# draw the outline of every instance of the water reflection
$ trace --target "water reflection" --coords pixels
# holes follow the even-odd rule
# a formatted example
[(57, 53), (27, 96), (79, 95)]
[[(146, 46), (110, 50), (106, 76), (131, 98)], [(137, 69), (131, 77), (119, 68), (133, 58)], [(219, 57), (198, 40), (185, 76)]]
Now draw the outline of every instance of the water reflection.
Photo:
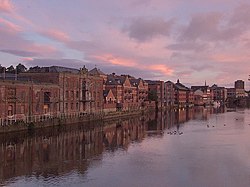
[(123, 149), (125, 152), (133, 142), (138, 143), (149, 136), (153, 136), (162, 137), (165, 129), (175, 129), (179, 135), (183, 133), (180, 129), (181, 125), (190, 120), (208, 120), (210, 115), (225, 112), (225, 108), (216, 109), (199, 107), (200, 108), (189, 108), (185, 110), (181, 110), (161, 111), (157, 113), (152, 112), (142, 117), (133, 118), (126, 120), (120, 120), (103, 124), (104, 123), (91, 123), (87, 125), (76, 124), (69, 126), (64, 126), (53, 128), (36, 130), (35, 134), (23, 133), (0, 135), (0, 174), (1, 184), (9, 184), (19, 179), (17, 177), (24, 176), (28, 178), (34, 177), (39, 178), (39, 177), (48, 178), (61, 176), (72, 171), (76, 171), (84, 176), (89, 166), (93, 160), (100, 160), (104, 152), (114, 152), (118, 149)]

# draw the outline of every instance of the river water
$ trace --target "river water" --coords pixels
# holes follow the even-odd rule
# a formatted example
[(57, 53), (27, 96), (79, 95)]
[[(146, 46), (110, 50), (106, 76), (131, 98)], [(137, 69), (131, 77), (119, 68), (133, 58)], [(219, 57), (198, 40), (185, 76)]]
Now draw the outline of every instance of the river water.
[(80, 124), (56, 127), (56, 128), (36, 130), (35, 132), (0, 135), (0, 186), (102, 186), (106, 187), (115, 186), (151, 186), (186, 187), (250, 187), (250, 109), (206, 108), (192, 108), (187, 110), (183, 110), (153, 113), (140, 117), (106, 123), (92, 123), (84, 126)]

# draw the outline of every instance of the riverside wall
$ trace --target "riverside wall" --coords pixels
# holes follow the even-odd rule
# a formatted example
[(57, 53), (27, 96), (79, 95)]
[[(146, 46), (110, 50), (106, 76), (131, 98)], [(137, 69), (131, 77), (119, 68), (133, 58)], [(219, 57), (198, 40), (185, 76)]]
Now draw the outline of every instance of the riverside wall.
[(39, 121), (34, 122), (34, 121), (29, 122), (17, 121), (7, 125), (0, 126), (0, 134), (7, 133), (23, 131), (32, 131), (38, 129), (46, 128), (56, 126), (65, 125), (76, 124), (80, 124), (84, 125), (94, 121), (99, 122), (103, 122), (121, 119), (139, 116), (146, 114), (150, 112), (154, 111), (154, 109), (147, 109), (149, 110), (128, 111), (115, 112), (111, 112), (106, 114), (91, 114), (80, 116), (77, 115), (71, 116), (53, 117), (49, 118)]

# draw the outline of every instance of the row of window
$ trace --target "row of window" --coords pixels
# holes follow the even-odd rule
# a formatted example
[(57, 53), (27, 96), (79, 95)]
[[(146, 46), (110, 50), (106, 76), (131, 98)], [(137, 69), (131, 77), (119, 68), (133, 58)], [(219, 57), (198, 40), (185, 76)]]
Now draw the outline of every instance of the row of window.
[[(70, 110), (75, 110), (73, 109), (78, 110), (79, 108), (79, 103), (75, 103), (75, 109), (74, 107), (74, 103), (70, 103)], [(69, 103), (66, 103), (65, 105), (65, 109), (68, 110), (69, 110)]]
[(69, 98), (73, 99), (76, 98), (74, 97), (79, 98), (79, 91), (73, 92), (75, 91), (66, 91), (66, 93), (65, 93), (67, 100)]

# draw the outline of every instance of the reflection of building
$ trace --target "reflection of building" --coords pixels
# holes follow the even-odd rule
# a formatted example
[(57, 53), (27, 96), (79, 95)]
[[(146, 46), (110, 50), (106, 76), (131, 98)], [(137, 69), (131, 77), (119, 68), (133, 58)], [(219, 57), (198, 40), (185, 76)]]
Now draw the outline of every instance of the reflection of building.
[(0, 136), (0, 177), (3, 181), (13, 177), (29, 175), (33, 173), (40, 173), (43, 177), (64, 174), (76, 169), (81, 173), (84, 174), (88, 167), (89, 163), (88, 159), (100, 156), (105, 149), (109, 149), (114, 151), (119, 148), (127, 149), (131, 142), (136, 141), (141, 141), (145, 136), (145, 123), (140, 120), (140, 118), (132, 118), (132, 119), (105, 124), (104, 126), (92, 124), (81, 126), (79, 124), (68, 126), (60, 132), (56, 129), (45, 129), (42, 131), (37, 132), (36, 137), (31, 137), (25, 133), (18, 134), (18, 136), (10, 134), (6, 136)]
[[(108, 122), (104, 124), (100, 124), (96, 122), (82, 125), (78, 124), (60, 127), (59, 129), (55, 128), (50, 128), (39, 131), (33, 136), (24, 132), (16, 134), (6, 134), (0, 137), (0, 177), (3, 182), (15, 177), (24, 176), (34, 174), (38, 176), (49, 177), (64, 175), (73, 171), (80, 173), (84, 176), (89, 166), (96, 162), (102, 158), (102, 154), (105, 150), (114, 151), (118, 149), (126, 150), (132, 142), (140, 142), (148, 135), (158, 135), (155, 137), (162, 137), (166, 127), (171, 131), (176, 128), (181, 128), (181, 124), (191, 119), (197, 119), (206, 120), (213, 111), (207, 108), (201, 107), (195, 107), (179, 110), (169, 110), (164, 112), (154, 113), (148, 113), (147, 115), (129, 119)], [(219, 113), (224, 111), (215, 111)]]
[(147, 124), (147, 129), (146, 127), (147, 133), (148, 135), (152, 134), (156, 134), (161, 135), (163, 134), (163, 130), (167, 127), (166, 121), (168, 120), (164, 119), (165, 115), (164, 115), (163, 111), (159, 111), (157, 112), (153, 112), (149, 114)]

